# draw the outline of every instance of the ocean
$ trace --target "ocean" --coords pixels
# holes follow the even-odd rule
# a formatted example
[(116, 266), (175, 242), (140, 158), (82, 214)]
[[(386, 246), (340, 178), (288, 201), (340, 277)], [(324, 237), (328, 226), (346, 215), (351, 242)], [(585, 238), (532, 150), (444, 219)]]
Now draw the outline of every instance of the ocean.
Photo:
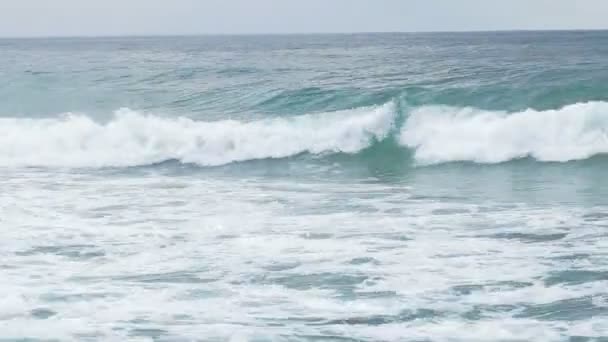
[(608, 341), (608, 32), (599, 31), (454, 33), (1, 39), (0, 49), (0, 341)]

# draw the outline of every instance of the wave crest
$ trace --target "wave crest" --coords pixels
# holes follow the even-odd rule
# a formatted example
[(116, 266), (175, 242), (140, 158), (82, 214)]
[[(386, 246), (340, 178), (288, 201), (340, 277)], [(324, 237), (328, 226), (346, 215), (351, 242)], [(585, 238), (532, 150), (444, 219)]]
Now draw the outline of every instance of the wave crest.
[[(412, 109), (401, 126), (396, 102), (390, 102), (381, 106), (247, 122), (231, 120), (207, 122), (183, 118), (168, 118), (143, 114), (127, 109), (118, 110), (109, 122), (101, 124), (84, 115), (66, 115), (62, 118), (46, 119), (24, 119), (8, 118), (0, 119), (0, 166), (91, 167), (119, 167), (149, 165), (171, 160), (207, 166), (216, 166), (236, 162), (260, 159), (284, 158), (304, 153), (319, 154), (345, 153), (354, 154), (373, 146), (377, 142), (396, 139), (403, 150), (383, 160), (391, 163), (403, 158), (424, 165), (461, 161), (481, 163), (497, 163), (524, 158), (533, 158), (539, 161), (562, 162), (585, 159), (601, 154), (608, 154), (608, 102), (594, 102), (573, 104), (556, 110), (541, 111), (529, 110), (513, 113), (443, 106), (426, 106)], [(364, 155), (388, 153), (384, 150), (372, 149)]]
[(608, 102), (590, 102), (570, 105), (557, 110), (538, 111), (530, 110), (514, 113), (487, 111), (471, 108), (458, 108), (442, 106), (433, 106), (421, 107), (412, 111), (401, 129), (399, 140), (401, 144), (414, 150), (415, 162), (425, 165), (457, 161), (469, 161), (481, 163), (496, 163), (528, 157), (541, 161), (562, 162), (586, 159), (595, 155), (608, 153)]
[(327, 113), (311, 114), (290, 118), (280, 118), (250, 122), (243, 122), (231, 120), (208, 122), (195, 121), (187, 118), (166, 118), (141, 114), (128, 109), (122, 109), (116, 112), (113, 119), (107, 123), (101, 124), (84, 115), (67, 115), (61, 119), (22, 119), (8, 118), (0, 119), (0, 166), (100, 167), (117, 167), (145, 165), (171, 160), (178, 160), (185, 163), (194, 163), (204, 166), (215, 166), (240, 161), (271, 158), (282, 158), (308, 152), (313, 154), (342, 152), (355, 153), (388, 136), (395, 122), (395, 107), (392, 102), (382, 106)]

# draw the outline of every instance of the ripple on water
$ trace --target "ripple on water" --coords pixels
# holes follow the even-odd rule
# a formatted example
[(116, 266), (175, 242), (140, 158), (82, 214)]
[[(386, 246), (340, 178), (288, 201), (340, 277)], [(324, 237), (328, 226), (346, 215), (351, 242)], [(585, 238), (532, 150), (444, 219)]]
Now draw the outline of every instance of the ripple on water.
[(333, 236), (333, 234), (327, 233), (311, 233), (307, 232), (300, 235), (300, 237), (309, 240), (324, 240), (331, 239)]
[(559, 255), (561, 256), (552, 257), (549, 259), (557, 260), (572, 261), (588, 259), (592, 257), (590, 254), (586, 253), (573, 253), (575, 254)]
[(310, 325), (360, 325), (377, 326), (390, 324), (410, 322), (416, 320), (431, 320), (442, 317), (443, 313), (429, 309), (419, 309), (414, 311), (408, 310), (404, 310), (395, 315), (375, 315), (356, 317), (347, 317), (339, 319), (334, 319), (319, 323), (313, 323)]
[(583, 214), (583, 219), (588, 222), (608, 221), (608, 213), (606, 212), (591, 212), (593, 213), (588, 213), (584, 215)]
[(176, 272), (156, 273), (152, 273), (132, 275), (95, 276), (75, 276), (68, 279), (70, 281), (82, 283), (92, 283), (112, 281), (133, 283), (148, 284), (206, 284), (215, 282), (219, 280), (218, 278), (205, 278), (200, 276), (197, 272), (185, 271), (174, 271)]
[(468, 321), (479, 321), (484, 319), (488, 319), (494, 317), (498, 314), (509, 314), (518, 310), (520, 308), (516, 305), (500, 304), (496, 305), (488, 304), (479, 304), (481, 305), (476, 305), (471, 309), (460, 315), (464, 319)]
[(264, 269), (273, 272), (278, 272), (290, 270), (294, 269), (300, 266), (302, 264), (299, 262), (274, 262), (261, 267)]
[(105, 299), (112, 298), (116, 299), (121, 298), (125, 296), (125, 294), (115, 293), (111, 293), (66, 293), (62, 294), (56, 293), (47, 293), (40, 296), (40, 299), (44, 302), (50, 303), (61, 302), (84, 302), (93, 300), (98, 299)]
[(348, 290), (352, 291), (355, 287), (369, 279), (368, 275), (359, 275), (335, 273), (319, 273), (315, 274), (293, 274), (281, 276), (270, 276), (258, 277), (256, 281), (265, 284), (280, 285), (290, 289), (300, 290), (321, 289), (325, 289), (341, 291)]
[(132, 337), (137, 337), (150, 338), (154, 340), (157, 340), (161, 338), (165, 337), (170, 333), (166, 330), (154, 328), (136, 328), (131, 330), (130, 329), (129, 335)]
[(46, 308), (36, 308), (38, 309), (34, 309), (30, 312), (31, 316), (37, 319), (47, 319), (57, 314), (58, 313), (54, 311)]
[(372, 257), (356, 257), (358, 258), (354, 258), (349, 261), (349, 264), (354, 265), (361, 265), (368, 264), (379, 265), (380, 263), (378, 260)]
[(203, 284), (212, 283), (219, 280), (216, 278), (202, 278), (197, 273), (185, 271), (175, 271), (177, 272), (158, 273), (154, 273), (130, 276), (123, 276), (113, 277), (114, 280), (131, 282), (142, 283), (155, 283), (178, 284)]
[(485, 237), (497, 239), (516, 240), (525, 243), (538, 243), (555, 241), (560, 240), (566, 238), (568, 234), (564, 233), (544, 234), (521, 233), (517, 232), (511, 233), (499, 233), (491, 235), (483, 236), (479, 237)]
[(555, 272), (549, 276), (544, 279), (546, 286), (563, 285), (576, 285), (600, 281), (604, 281), (608, 280), (608, 271), (601, 271), (579, 270), (567, 270), (565, 271)]
[(65, 257), (78, 260), (86, 260), (98, 257), (102, 257), (105, 256), (105, 252), (94, 245), (55, 245), (51, 246), (37, 246), (23, 251), (19, 251), (14, 254), (25, 257), (30, 256), (49, 254)]
[(583, 297), (557, 301), (545, 304), (530, 305), (526, 305), (524, 311), (514, 316), (517, 318), (530, 318), (538, 320), (555, 321), (577, 321), (590, 319), (596, 317), (608, 317), (608, 307), (596, 306), (592, 297)]
[(289, 336), (284, 336), (289, 342), (293, 338), (295, 338), (295, 341), (301, 340), (302, 341), (324, 341), (331, 342), (329, 341), (340, 342), (362, 342), (362, 339), (353, 338), (330, 334), (316, 335), (309, 334), (305, 335), (300, 335), (297, 334)]
[(443, 216), (444, 215), (456, 215), (467, 214), (471, 213), (471, 210), (463, 208), (442, 208), (440, 209), (434, 209), (432, 212), (433, 215)]
[(481, 291), (492, 292), (506, 291), (519, 289), (533, 286), (534, 284), (529, 282), (511, 281), (503, 281), (499, 282), (495, 282), (483, 284), (473, 284), (457, 285), (452, 287), (450, 290), (459, 295), (469, 295), (475, 292)]

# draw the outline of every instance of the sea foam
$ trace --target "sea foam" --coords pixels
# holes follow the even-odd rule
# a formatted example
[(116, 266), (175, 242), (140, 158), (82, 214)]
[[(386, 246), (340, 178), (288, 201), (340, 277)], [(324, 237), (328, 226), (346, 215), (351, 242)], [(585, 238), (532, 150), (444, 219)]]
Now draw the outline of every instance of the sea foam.
[(0, 119), (0, 166), (100, 167), (117, 167), (146, 165), (171, 160), (208, 166), (216, 166), (233, 162), (271, 158), (283, 158), (303, 153), (355, 153), (388, 136), (394, 124), (395, 110), (393, 102), (381, 106), (326, 113), (309, 114), (288, 118), (277, 118), (248, 122), (229, 120), (211, 122), (197, 121), (186, 118), (169, 118), (143, 114), (127, 109), (118, 110), (108, 123), (99, 123), (87, 116), (68, 114), (61, 118), (45, 119), (28, 119), (8, 118)]
[(320, 154), (343, 153), (354, 154), (382, 140), (395, 138), (403, 147), (413, 151), (414, 160), (419, 166), (458, 161), (467, 161), (479, 163), (498, 163), (528, 157), (545, 162), (564, 162), (585, 159), (608, 152), (608, 102), (593, 102), (573, 104), (560, 109), (543, 111), (529, 110), (514, 113), (444, 106), (425, 106), (412, 109), (405, 117), (405, 121), (397, 129), (397, 136), (392, 135), (399, 122), (396, 103), (390, 102), (385, 105), (333, 112), (309, 114), (291, 117), (279, 117), (249, 122), (232, 120), (210, 121), (198, 121), (183, 117), (173, 118), (144, 114), (128, 109), (117, 110), (110, 122), (100, 123), (85, 115), (67, 114), (60, 118), (42, 119), (0, 118), (0, 166), (97, 167), (120, 167), (148, 165), (170, 160), (207, 166), (216, 166), (242, 161), (290, 157), (303, 153)]
[(543, 111), (529, 110), (513, 113), (483, 110), (471, 108), (458, 108), (443, 106), (428, 106), (418, 108), (412, 111), (401, 129), (399, 140), (401, 144), (414, 150), (414, 157), (417, 163), (424, 165), (457, 161), (469, 161), (481, 163), (497, 163), (522, 158), (530, 157), (539, 161), (562, 162), (585, 159), (600, 154), (608, 153), (608, 102), (590, 102), (569, 105), (560, 109)]

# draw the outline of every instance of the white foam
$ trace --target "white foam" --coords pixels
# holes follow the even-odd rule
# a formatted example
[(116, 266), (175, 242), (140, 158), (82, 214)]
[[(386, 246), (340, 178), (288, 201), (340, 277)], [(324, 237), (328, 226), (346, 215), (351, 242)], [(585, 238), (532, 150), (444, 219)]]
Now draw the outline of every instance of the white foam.
[(482, 163), (497, 163), (520, 158), (531, 157), (540, 161), (562, 162), (585, 159), (599, 154), (608, 153), (608, 102), (590, 102), (570, 105), (557, 110), (538, 111), (530, 110), (514, 113), (487, 111), (471, 108), (459, 108), (440, 106), (426, 106), (413, 111), (402, 128), (400, 139), (401, 144), (415, 149), (415, 159), (420, 164), (433, 164), (454, 161), (472, 161)]
[(127, 166), (145, 165), (174, 159), (184, 162), (210, 166), (226, 164), (231, 162), (270, 158), (283, 158), (307, 152), (316, 154), (338, 152), (355, 153), (369, 146), (375, 140), (382, 140), (389, 134), (394, 122), (394, 105), (390, 103), (379, 107), (362, 108), (346, 111), (305, 115), (292, 118), (279, 118), (250, 122), (230, 121), (204, 122), (183, 118), (165, 118), (137, 113), (128, 109), (118, 110), (110, 122), (101, 124), (84, 115), (67, 115), (61, 119), (24, 119), (8, 118), (0, 119), (0, 166), (45, 166), (78, 167)]
[[(0, 254), (3, 259), (0, 271), (0, 330), (5, 338), (73, 340), (87, 336), (108, 340), (147, 340), (145, 329), (167, 331), (159, 340), (195, 340), (201, 336), (217, 340), (279, 340), (287, 336), (341, 336), (364, 340), (401, 341), (404, 335), (418, 340), (449, 341), (520, 340), (559, 341), (571, 336), (605, 336), (608, 322), (602, 317), (591, 317), (594, 307), (578, 309), (565, 300), (603, 297), (606, 281), (543, 286), (545, 278), (574, 268), (602, 272), (601, 255), (606, 248), (597, 225), (582, 224), (584, 214), (601, 209), (564, 206), (540, 207), (522, 204), (515, 209), (474, 210), (492, 205), (409, 199), (401, 184), (359, 184), (355, 182), (305, 182), (268, 178), (264, 182), (195, 176), (111, 177), (97, 173), (45, 172), (1, 169), (4, 178), (0, 199)], [(562, 227), (569, 236), (561, 240), (530, 243), (516, 239), (497, 239), (490, 236), (514, 230), (534, 234), (553, 232)], [(526, 307), (544, 310), (563, 310), (563, 316), (573, 320), (517, 316)], [(434, 310), (441, 315), (400, 322), (401, 313), (417, 314), (419, 310)], [(467, 209), (471, 214), (433, 214), (437, 209)], [(591, 255), (583, 264), (557, 256)], [(392, 324), (372, 325), (378, 316), (400, 321)], [(43, 321), (33, 313), (42, 309), (56, 314)], [(518, 310), (493, 312), (496, 305), (514, 306)], [(480, 321), (466, 318), (479, 309), (484, 316)], [(373, 204), (386, 210), (355, 210)], [(363, 257), (374, 258), (365, 264), (351, 262)], [(574, 234), (597, 237), (592, 239), (570, 238)], [(348, 207), (331, 207), (332, 203), (348, 203)], [(406, 208), (402, 212), (386, 211), (393, 208)], [(363, 281), (353, 280), (360, 276), (368, 277)]]

